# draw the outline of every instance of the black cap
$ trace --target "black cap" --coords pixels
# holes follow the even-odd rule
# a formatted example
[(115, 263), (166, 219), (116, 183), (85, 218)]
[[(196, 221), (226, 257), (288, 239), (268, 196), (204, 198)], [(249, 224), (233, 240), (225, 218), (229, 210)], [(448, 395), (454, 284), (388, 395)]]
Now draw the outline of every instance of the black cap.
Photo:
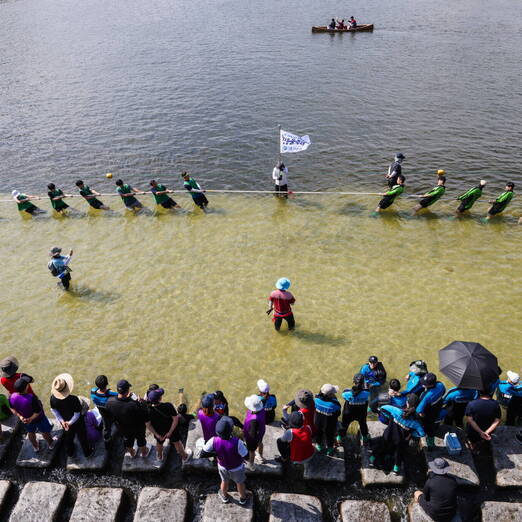
[(353, 382), (356, 385), (360, 385), (364, 383), (364, 378), (363, 374), (359, 373), (358, 373), (354, 375)]
[(222, 416), (216, 424), (215, 431), (220, 438), (228, 440), (231, 436), (233, 430), (234, 424), (231, 418), (227, 416)]
[(122, 379), (123, 380), (119, 380), (117, 384), (117, 391), (120, 393), (127, 393), (132, 385), (128, 380)]
[(431, 387), (435, 386), (437, 379), (436, 375), (433, 373), (429, 373), (425, 374), (421, 381), (422, 386)]
[(377, 363), (378, 361), (378, 357), (374, 355), (373, 355), (369, 357), (368, 361), (371, 363)]
[(17, 379), (14, 384), (14, 388), (15, 392), (19, 393), (23, 391), (27, 386), (28, 384), (32, 382), (32, 378), (30, 376), (26, 375), (22, 375)]
[(292, 428), (300, 428), (303, 426), (304, 420), (302, 413), (295, 411), (297, 412), (292, 412), (289, 417), (289, 426)]

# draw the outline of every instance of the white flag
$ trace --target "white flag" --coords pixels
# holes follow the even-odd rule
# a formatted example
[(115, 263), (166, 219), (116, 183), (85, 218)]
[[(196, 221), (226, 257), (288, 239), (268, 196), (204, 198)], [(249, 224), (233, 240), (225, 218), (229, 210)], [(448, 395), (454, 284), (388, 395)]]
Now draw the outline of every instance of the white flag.
[(307, 149), (311, 143), (309, 136), (307, 135), (301, 137), (280, 129), (280, 153), (293, 153), (303, 151)]

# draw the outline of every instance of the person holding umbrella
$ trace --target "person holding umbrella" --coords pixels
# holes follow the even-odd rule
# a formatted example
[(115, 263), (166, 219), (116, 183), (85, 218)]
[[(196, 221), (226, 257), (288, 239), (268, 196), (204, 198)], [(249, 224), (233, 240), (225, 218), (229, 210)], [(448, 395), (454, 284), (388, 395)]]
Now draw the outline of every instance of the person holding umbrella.
[(501, 412), (499, 403), (495, 400), (485, 391), (481, 391), (479, 398), (469, 403), (466, 409), (465, 413), (467, 425), (466, 426), (466, 433), (473, 452), (478, 453), (485, 440), (487, 442), (491, 441), (491, 435), (496, 429), (501, 421)]
[(444, 395), (446, 390), (444, 384), (437, 380), (437, 376), (432, 373), (428, 373), (422, 378), (422, 383), (424, 390), (420, 397), (416, 412), (419, 416), (422, 422), (426, 435), (427, 446), (429, 450), (434, 447), (434, 439), (437, 428), (439, 424), (439, 418)]

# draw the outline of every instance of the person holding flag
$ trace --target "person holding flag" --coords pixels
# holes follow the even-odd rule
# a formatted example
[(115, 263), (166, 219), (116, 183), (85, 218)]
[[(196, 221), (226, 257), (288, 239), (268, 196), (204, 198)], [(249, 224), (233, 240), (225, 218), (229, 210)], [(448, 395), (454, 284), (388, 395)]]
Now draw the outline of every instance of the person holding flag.
[(272, 177), (274, 181), (275, 185), (275, 197), (286, 199), (288, 198), (288, 181), (287, 179), (288, 169), (282, 161), (278, 161), (272, 172)]

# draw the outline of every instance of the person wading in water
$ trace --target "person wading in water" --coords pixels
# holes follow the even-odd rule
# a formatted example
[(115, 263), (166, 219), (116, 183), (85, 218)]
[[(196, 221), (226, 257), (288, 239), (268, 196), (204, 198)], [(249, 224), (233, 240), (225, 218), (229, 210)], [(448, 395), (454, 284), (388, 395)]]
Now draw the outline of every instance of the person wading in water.
[(70, 251), (68, 256), (62, 256), (61, 253), (62, 249), (58, 247), (54, 247), (50, 252), (51, 259), (48, 264), (48, 268), (53, 276), (57, 277), (60, 280), (58, 284), (62, 283), (64, 290), (69, 290), (71, 278), (70, 274), (71, 270), (68, 266), (69, 263), (73, 254), (73, 250)]
[(274, 310), (274, 326), (277, 331), (280, 330), (283, 319), (285, 319), (288, 325), (288, 330), (294, 330), (295, 326), (295, 321), (291, 306), (295, 301), (294, 295), (287, 290), (291, 284), (290, 280), (286, 278), (280, 278), (276, 283), (276, 289), (269, 295), (269, 309), (267, 312), (267, 316)]

